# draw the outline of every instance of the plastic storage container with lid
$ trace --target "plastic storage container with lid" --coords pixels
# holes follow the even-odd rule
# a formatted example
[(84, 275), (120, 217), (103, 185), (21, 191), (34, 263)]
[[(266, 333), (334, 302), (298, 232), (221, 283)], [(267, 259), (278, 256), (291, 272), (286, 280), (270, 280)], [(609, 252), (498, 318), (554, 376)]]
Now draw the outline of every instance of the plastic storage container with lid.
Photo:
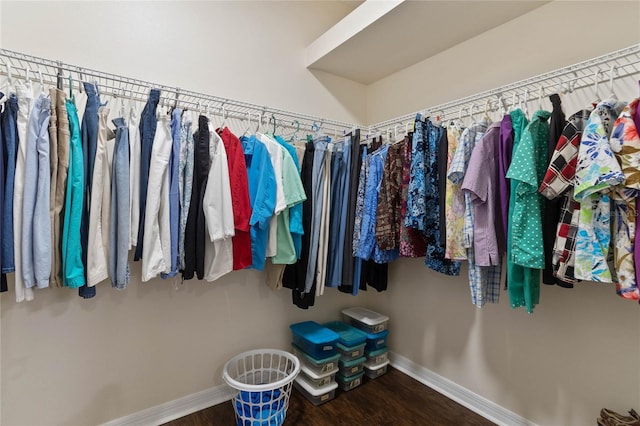
[(300, 361), (302, 366), (305, 366), (313, 372), (318, 375), (323, 375), (333, 370), (338, 366), (338, 362), (341, 356), (338, 354), (328, 357), (320, 359), (316, 359), (307, 354), (294, 344), (292, 344), (292, 350), (294, 354), (298, 357)]
[(299, 375), (294, 382), (294, 387), (299, 391), (316, 406), (331, 400), (335, 397), (335, 391), (339, 385), (335, 382), (320, 388), (314, 388), (304, 377)]
[(365, 352), (367, 360), (366, 362), (373, 365), (382, 363), (388, 360), (388, 353), (389, 349), (386, 346), (381, 348), (374, 351), (367, 351)]
[(365, 351), (371, 352), (386, 347), (388, 332), (387, 330), (377, 333), (373, 333), (367, 334), (367, 337)]
[(336, 381), (341, 389), (345, 391), (348, 391), (357, 387), (362, 383), (362, 379), (365, 373), (363, 372), (350, 377), (345, 377), (340, 374), (336, 375)]
[(337, 348), (342, 360), (347, 361), (359, 358), (365, 355), (364, 354), (366, 343), (363, 343), (357, 346), (351, 347), (347, 347), (343, 346), (339, 341), (337, 344)]
[(315, 388), (320, 388), (334, 382), (336, 374), (339, 370), (337, 364), (334, 369), (322, 374), (318, 374), (311, 370), (306, 365), (302, 364), (301, 367), (301, 374), (303, 374), (308, 383)]
[(346, 322), (368, 333), (378, 333), (386, 330), (389, 317), (386, 316), (362, 307), (354, 307), (342, 310), (343, 316)]
[(364, 363), (364, 371), (367, 377), (374, 379), (386, 373), (389, 364), (388, 360), (378, 364)]
[(366, 361), (366, 357), (363, 357), (356, 359), (348, 361), (339, 360), (339, 374), (345, 377), (351, 377), (354, 375), (358, 374), (363, 371), (364, 362)]
[(293, 342), (302, 350), (316, 359), (320, 359), (335, 355), (337, 352), (336, 344), (340, 336), (333, 331), (313, 321), (307, 321), (289, 325), (293, 335)]

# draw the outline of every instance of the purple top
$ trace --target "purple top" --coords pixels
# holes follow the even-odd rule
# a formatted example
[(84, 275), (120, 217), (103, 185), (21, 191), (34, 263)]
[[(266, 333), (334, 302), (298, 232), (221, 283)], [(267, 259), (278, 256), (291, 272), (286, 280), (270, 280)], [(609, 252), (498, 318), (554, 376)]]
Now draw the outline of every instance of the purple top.
[(508, 217), (510, 190), (509, 180), (505, 177), (511, 163), (513, 147), (513, 131), (511, 117), (509, 114), (505, 114), (500, 125), (499, 141), (498, 164), (498, 181), (499, 191), (496, 198), (496, 202), (499, 207), (496, 212), (496, 231), (499, 249), (501, 253), (506, 252), (508, 223)]
[(473, 244), (475, 256), (475, 261), (478, 266), (487, 266), (500, 265), (501, 257), (504, 252), (498, 244), (496, 222), (497, 198), (499, 193), (498, 172), (500, 145), (500, 131), (501, 123), (496, 122), (491, 124), (484, 135), (476, 144), (472, 153), (461, 189), (467, 191), (470, 195), (474, 213), (473, 238)]

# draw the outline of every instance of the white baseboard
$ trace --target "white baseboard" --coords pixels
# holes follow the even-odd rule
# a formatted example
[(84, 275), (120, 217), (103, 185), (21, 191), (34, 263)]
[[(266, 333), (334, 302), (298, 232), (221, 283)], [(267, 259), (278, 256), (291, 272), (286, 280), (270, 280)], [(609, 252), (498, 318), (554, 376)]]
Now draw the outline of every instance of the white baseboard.
[(394, 352), (390, 352), (391, 365), (396, 369), (404, 373), (487, 419), (499, 425), (512, 426), (537, 426), (535, 423), (493, 402), (418, 364)]
[(125, 416), (115, 419), (103, 424), (102, 426), (118, 426), (159, 425), (218, 404), (228, 401), (233, 397), (233, 390), (224, 384), (219, 386), (214, 387), (183, 397)]
[[(463, 387), (396, 353), (390, 352), (391, 365), (396, 369), (402, 372), (489, 420), (499, 425), (512, 426), (537, 426), (536, 424)], [(233, 395), (232, 389), (225, 385), (220, 385), (171, 401), (107, 422), (101, 426), (122, 426), (157, 425), (165, 423), (198, 411), (230, 400)]]

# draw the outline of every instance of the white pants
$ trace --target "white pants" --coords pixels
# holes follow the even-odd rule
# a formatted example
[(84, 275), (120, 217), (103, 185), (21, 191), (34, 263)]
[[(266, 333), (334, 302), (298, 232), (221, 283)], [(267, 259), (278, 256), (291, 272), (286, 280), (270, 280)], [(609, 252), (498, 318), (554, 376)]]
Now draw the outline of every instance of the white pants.
[(170, 128), (170, 115), (162, 114), (158, 124), (153, 144), (149, 172), (148, 186), (145, 215), (142, 261), (142, 281), (146, 282), (162, 273), (169, 273), (171, 265), (169, 188), (168, 165), (173, 143)]
[(92, 180), (87, 253), (87, 286), (91, 287), (108, 278), (109, 266), (109, 247), (111, 199), (111, 169), (109, 151), (107, 147), (107, 141), (113, 137), (107, 126), (107, 121), (110, 109), (101, 106), (98, 111), (98, 129), (96, 153)]

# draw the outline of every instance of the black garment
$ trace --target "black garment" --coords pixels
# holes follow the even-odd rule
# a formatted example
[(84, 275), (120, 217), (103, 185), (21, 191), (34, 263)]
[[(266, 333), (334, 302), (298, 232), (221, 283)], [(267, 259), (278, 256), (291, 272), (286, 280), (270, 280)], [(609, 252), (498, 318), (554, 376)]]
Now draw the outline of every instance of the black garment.
[[(312, 200), (310, 196), (303, 203), (302, 207), (303, 211), (302, 216), (304, 233), (302, 237), (301, 255), (299, 260), (294, 264), (286, 266), (283, 277), (283, 286), (292, 290), (292, 301), (298, 307), (302, 309), (308, 309), (308, 307), (313, 306), (315, 301), (316, 283), (315, 278), (312, 287), (309, 293), (305, 293), (305, 284), (306, 274), (309, 258), (312, 211)], [(314, 147), (313, 142), (307, 142), (306, 148), (301, 168), (301, 178), (304, 190), (306, 194), (312, 194), (312, 182), (314, 155)]]
[(201, 114), (198, 121), (198, 129), (194, 134), (194, 168), (192, 190), (185, 232), (184, 248), (185, 256), (185, 267), (182, 274), (184, 280), (188, 280), (194, 278), (194, 272), (201, 281), (204, 277), (205, 221), (203, 207), (203, 199), (206, 187), (210, 164), (209, 144), (210, 134), (208, 125), (210, 120)]
[[(556, 284), (562, 287), (572, 288), (573, 284), (564, 281), (555, 277), (553, 273), (553, 267), (552, 263), (554, 243), (555, 243), (558, 222), (560, 221), (562, 196), (553, 200), (545, 199), (545, 208), (543, 218), (543, 242), (545, 261), (545, 267), (543, 274), (542, 283), (551, 285)], [(548, 142), (548, 153), (547, 168), (550, 162), (558, 140), (561, 136), (566, 123), (566, 119), (561, 104), (561, 100), (558, 94), (552, 94), (549, 98), (553, 107), (550, 119), (550, 126)]]
[[(4, 193), (5, 179), (4, 152), (4, 146), (2, 136), (2, 132), (0, 129), (0, 208), (0, 212), (3, 212)], [(8, 289), (7, 285), (6, 274), (2, 273), (0, 276), (0, 292), (6, 292)], [(3, 217), (0, 213), (0, 230), (2, 229)], [(2, 128), (1, 121), (4, 114), (0, 114), (0, 128)], [(0, 99), (4, 98), (4, 94), (0, 92)], [(1, 263), (1, 256), (2, 254), (0, 249), (0, 265)]]
[(447, 168), (448, 156), (448, 139), (447, 130), (443, 128), (442, 136), (439, 142), (437, 156), (438, 179), (439, 203), (439, 212), (440, 220), (439, 224), (440, 236), (439, 234), (440, 245), (443, 250), (446, 249), (446, 210), (445, 212), (446, 196)]
[(372, 260), (362, 260), (362, 270), (360, 284), (360, 290), (367, 290), (367, 285), (375, 289), (379, 292), (386, 291), (388, 282), (388, 263), (381, 263), (383, 264), (376, 263)]
[(347, 211), (346, 217), (345, 236), (342, 269), (342, 279), (341, 284), (338, 288), (340, 292), (352, 294), (353, 286), (355, 259), (353, 256), (353, 237), (355, 222), (355, 214), (360, 168), (361, 170), (363, 148), (360, 144), (360, 130), (356, 129), (351, 135), (350, 169), (349, 171), (348, 188), (344, 189), (349, 191), (348, 202), (346, 207)]

